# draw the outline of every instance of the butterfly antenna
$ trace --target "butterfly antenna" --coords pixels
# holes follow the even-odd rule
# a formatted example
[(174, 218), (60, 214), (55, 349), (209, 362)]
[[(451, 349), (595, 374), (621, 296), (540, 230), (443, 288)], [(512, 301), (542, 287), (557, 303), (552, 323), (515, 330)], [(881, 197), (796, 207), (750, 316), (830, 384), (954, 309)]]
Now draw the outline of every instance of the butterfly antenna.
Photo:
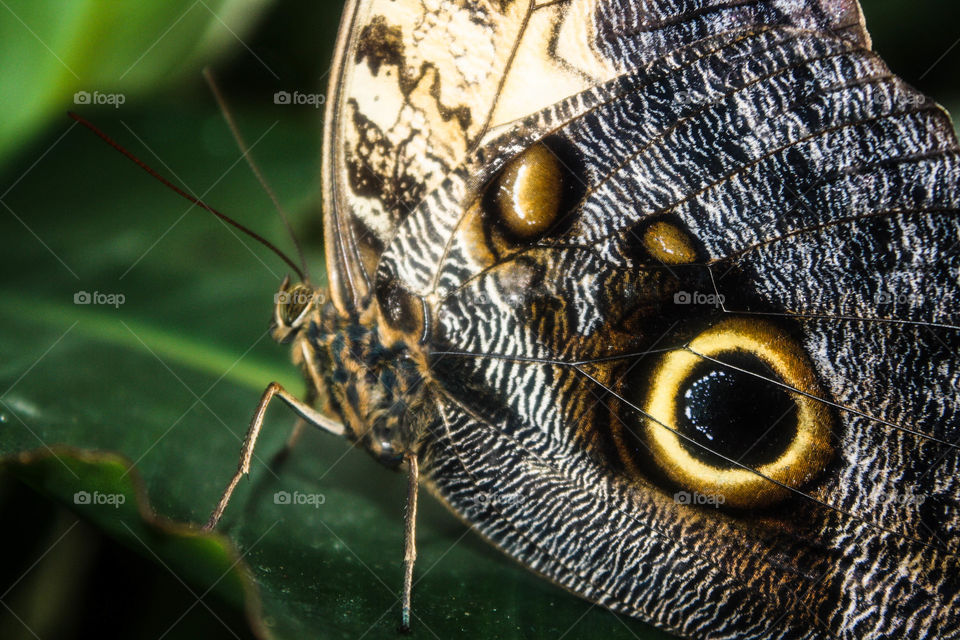
[(101, 131), (94, 125), (74, 112), (67, 112), (71, 118), (91, 131), (154, 178), (179, 195), (201, 208), (207, 211), (246, 234), (272, 251), (284, 261), (303, 281), (304, 273), (292, 260), (272, 243), (260, 235), (213, 208), (175, 185), (118, 143)]
[(285, 211), (282, 207), (275, 193), (265, 178), (254, 158), (233, 117), (232, 113), (209, 68), (203, 68), (203, 74), (217, 102), (223, 116), (243, 156), (262, 187), (272, 202), (282, 221), (294, 245), (303, 272), (309, 281), (309, 272), (304, 253)]

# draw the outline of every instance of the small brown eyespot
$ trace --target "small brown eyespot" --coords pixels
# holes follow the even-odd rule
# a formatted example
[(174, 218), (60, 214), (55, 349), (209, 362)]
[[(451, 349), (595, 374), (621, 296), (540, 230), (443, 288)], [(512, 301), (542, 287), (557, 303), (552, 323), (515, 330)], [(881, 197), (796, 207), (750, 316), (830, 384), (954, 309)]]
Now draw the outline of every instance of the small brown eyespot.
[(584, 181), (578, 170), (579, 163), (573, 150), (568, 143), (558, 138), (549, 138), (533, 145), (508, 163), (494, 180), (484, 196), (484, 209), (506, 238), (515, 241), (528, 242), (538, 239), (551, 231), (555, 231), (570, 221), (568, 214), (578, 202), (584, 191)]
[(649, 225), (643, 233), (642, 242), (645, 249), (654, 259), (665, 264), (689, 264), (695, 262), (697, 258), (697, 253), (693, 243), (688, 234), (673, 224), (663, 221), (658, 221)]
[(379, 283), (376, 290), (377, 299), (385, 321), (392, 328), (401, 332), (418, 334), (423, 331), (424, 321), (423, 301), (417, 296), (407, 291), (395, 278)]

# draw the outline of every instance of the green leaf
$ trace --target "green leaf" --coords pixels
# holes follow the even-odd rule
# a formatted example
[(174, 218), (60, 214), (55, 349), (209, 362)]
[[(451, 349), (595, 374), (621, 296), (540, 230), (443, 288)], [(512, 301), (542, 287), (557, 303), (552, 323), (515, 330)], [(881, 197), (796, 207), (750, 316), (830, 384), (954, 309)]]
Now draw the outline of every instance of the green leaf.
[[(250, 480), (241, 484), (216, 535), (200, 534), (195, 525), (204, 522), (236, 465), (244, 432), (263, 387), (275, 379), (302, 394), (303, 386), (286, 350), (266, 336), (274, 293), (285, 272), (277, 259), (255, 243), (235, 236), (206, 213), (177, 198), (81, 128), (66, 121), (26, 155), (24, 165), (2, 181), (12, 186), (0, 215), (0, 232), (8, 241), (0, 258), (4, 275), (0, 297), (0, 456), (13, 473), (148, 559), (166, 564), (201, 593), (212, 586), (219, 599), (245, 609), (254, 634), (276, 638), (395, 638), (399, 614), (405, 480), (339, 439), (309, 430), (275, 473), (266, 464), (281, 450), (294, 419), (282, 406), (269, 411)], [(667, 637), (572, 596), (506, 559), (425, 493), (421, 501), (414, 607), (416, 637), (584, 638), (632, 635), (642, 638)], [(282, 226), (247, 170), (214, 108), (167, 104), (97, 122), (121, 142), (167, 167), (208, 201), (286, 247)], [(321, 264), (316, 169), (320, 136), (316, 121), (272, 112), (241, 112), (240, 125), (249, 141), (262, 140), (254, 149), (304, 239), (315, 273)], [(115, 304), (74, 304), (77, 292), (96, 293)], [(277, 491), (305, 497), (298, 505), (277, 503)], [(75, 494), (86, 491), (89, 504)]]
[(31, 136), (78, 95), (78, 102), (83, 103), (83, 92), (95, 103), (100, 95), (122, 105), (142, 95), (166, 90), (185, 77), (195, 75), (196, 70), (242, 36), (262, 10), (268, 0), (139, 0), (135, 2), (113, 2), (101, 0), (5, 0), (0, 6), (0, 82), (0, 160), (30, 140)]
[(27, 483), (49, 495), (63, 497), (70, 496), (70, 504), (82, 516), (96, 523), (109, 535), (148, 555), (187, 582), (198, 586), (201, 593), (216, 589), (219, 597), (236, 608), (246, 608), (251, 629), (261, 636), (269, 635), (262, 623), (258, 591), (247, 567), (242, 562), (233, 544), (223, 535), (201, 534), (194, 526), (171, 521), (156, 514), (150, 507), (137, 474), (132, 472), (129, 460), (112, 453), (87, 451), (57, 446), (34, 452), (27, 452), (6, 461), (6, 466)]

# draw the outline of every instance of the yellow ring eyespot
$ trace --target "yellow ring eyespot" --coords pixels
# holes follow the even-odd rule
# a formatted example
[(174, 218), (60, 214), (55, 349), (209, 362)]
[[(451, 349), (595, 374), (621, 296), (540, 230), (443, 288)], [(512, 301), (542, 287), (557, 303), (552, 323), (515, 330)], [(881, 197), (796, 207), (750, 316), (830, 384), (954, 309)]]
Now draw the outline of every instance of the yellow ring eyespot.
[[(801, 347), (782, 331), (767, 322), (743, 319), (728, 319), (703, 332), (690, 342), (687, 348), (669, 352), (655, 366), (646, 395), (640, 407), (646, 416), (642, 422), (642, 437), (660, 470), (675, 484), (686, 490), (712, 496), (717, 503), (736, 508), (753, 508), (771, 505), (790, 496), (790, 488), (798, 488), (808, 483), (825, 468), (834, 452), (830, 443), (832, 420), (827, 405), (817, 398), (823, 397), (809, 361)], [(740, 412), (749, 413), (752, 399), (743, 392), (754, 384), (767, 386), (757, 391), (758, 401), (788, 410), (770, 425), (759, 418), (756, 424), (734, 424), (738, 419), (749, 422), (749, 415), (728, 416), (727, 424), (739, 435), (754, 434), (758, 441), (736, 443), (745, 452), (772, 430), (787, 434), (760, 463), (738, 465), (735, 454), (720, 458), (677, 434), (691, 432), (690, 425), (703, 430), (694, 440), (700, 443), (720, 439), (703, 420), (690, 420), (695, 413), (687, 405), (681, 413), (681, 397), (690, 403), (706, 393), (714, 401), (733, 403)], [(727, 367), (722, 362), (751, 360), (784, 386), (776, 385), (738, 367)], [(708, 413), (706, 420), (723, 420)]]

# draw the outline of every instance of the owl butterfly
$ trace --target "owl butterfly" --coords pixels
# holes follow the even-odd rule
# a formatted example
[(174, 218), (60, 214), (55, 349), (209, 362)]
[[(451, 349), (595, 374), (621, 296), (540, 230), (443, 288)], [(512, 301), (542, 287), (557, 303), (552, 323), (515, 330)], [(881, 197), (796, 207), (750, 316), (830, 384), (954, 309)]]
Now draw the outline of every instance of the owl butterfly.
[(340, 33), (326, 116), (323, 186), (329, 292), (307, 282), (283, 283), (274, 316), (274, 337), (289, 344), (315, 396), (305, 403), (272, 384), (256, 412), (239, 470), (208, 524), (215, 525), (249, 459), (268, 401), (277, 394), (309, 422), (352, 441), (410, 478), (404, 609), (408, 622), (417, 486), (422, 484), (490, 542), (532, 570), (586, 599), (688, 638), (960, 638), (958, 339), (960, 155), (948, 114), (894, 76), (874, 52), (856, 0), (355, 0), (348, 3)]

